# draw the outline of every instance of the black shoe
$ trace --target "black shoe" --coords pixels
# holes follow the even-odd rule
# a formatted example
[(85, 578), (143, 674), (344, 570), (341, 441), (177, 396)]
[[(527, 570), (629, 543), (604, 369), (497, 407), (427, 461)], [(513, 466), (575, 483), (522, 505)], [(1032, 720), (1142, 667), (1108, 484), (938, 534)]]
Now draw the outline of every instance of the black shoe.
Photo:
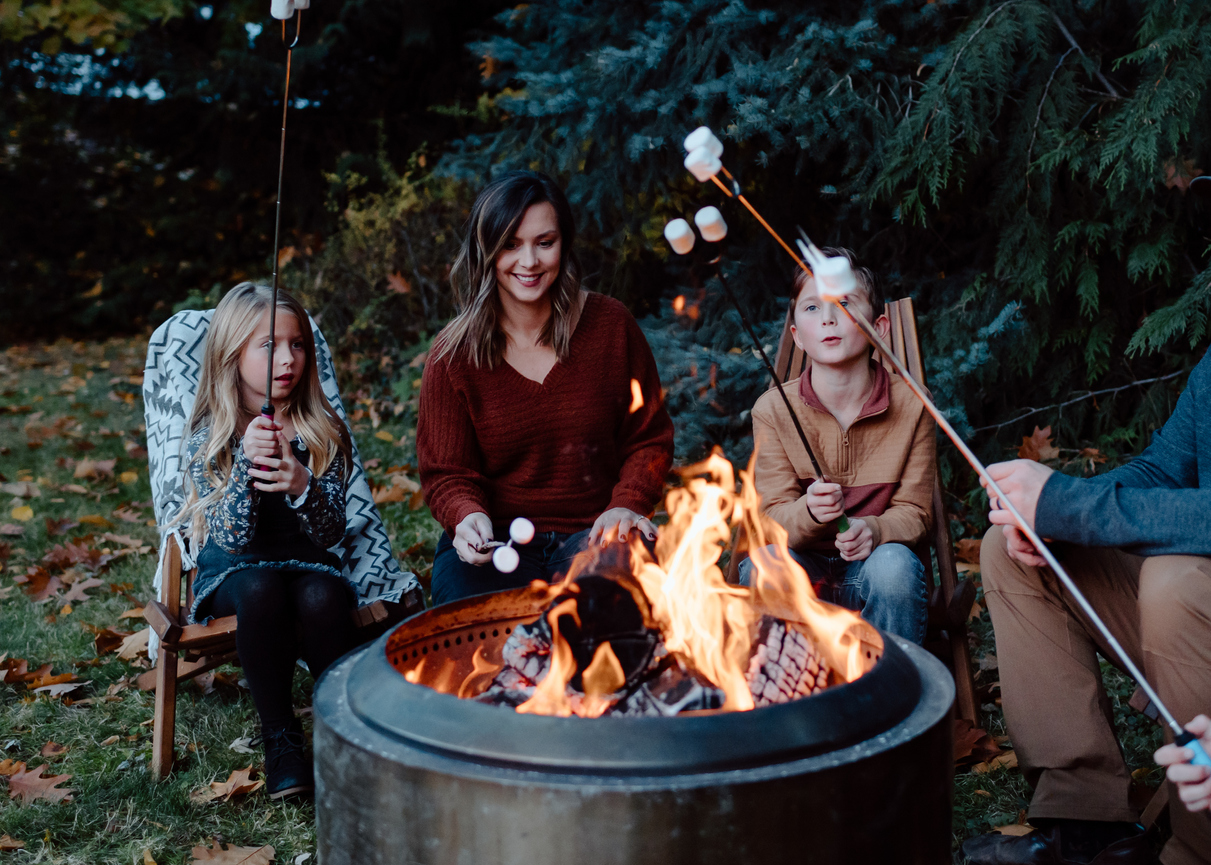
[(312, 765), (305, 755), (305, 739), (300, 722), (296, 719), (284, 725), (262, 725), (261, 737), (252, 744), (263, 744), (265, 749), (266, 789), (271, 800), (310, 793), (314, 788)]
[(1097, 821), (1056, 820), (1021, 837), (992, 833), (969, 839), (962, 845), (962, 851), (970, 865), (1087, 865), (1148, 865), (1155, 861), (1141, 827), (1130, 824), (1104, 823)]

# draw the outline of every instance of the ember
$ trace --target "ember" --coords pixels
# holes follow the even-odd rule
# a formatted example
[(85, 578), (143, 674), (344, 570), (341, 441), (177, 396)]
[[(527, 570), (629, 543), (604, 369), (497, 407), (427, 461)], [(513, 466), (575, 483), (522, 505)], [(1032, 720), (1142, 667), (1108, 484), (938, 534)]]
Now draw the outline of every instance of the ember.
[[(805, 697), (862, 676), (882, 656), (882, 637), (855, 613), (818, 601), (805, 572), (786, 552), (784, 530), (761, 516), (750, 470), (741, 472), (742, 488), (738, 495), (731, 464), (717, 452), (703, 462), (684, 470), (685, 483), (666, 498), (670, 521), (660, 531), (653, 555), (640, 543), (578, 555), (565, 579), (555, 586), (536, 581), (526, 592), (543, 613), (505, 629), (506, 639), (487, 640), (473, 653), (439, 653), (440, 645), (394, 654), (392, 664), (411, 682), (522, 713), (561, 716), (670, 716), (685, 712), (741, 711)], [(752, 589), (727, 584), (717, 563), (736, 523), (742, 525), (753, 549), (755, 576)]]

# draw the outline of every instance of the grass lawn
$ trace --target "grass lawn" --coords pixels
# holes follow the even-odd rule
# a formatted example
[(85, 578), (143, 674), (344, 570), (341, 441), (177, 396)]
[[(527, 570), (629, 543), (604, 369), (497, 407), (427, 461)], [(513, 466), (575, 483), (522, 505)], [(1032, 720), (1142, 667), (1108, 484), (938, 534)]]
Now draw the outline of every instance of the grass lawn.
[[(71, 775), (60, 787), (73, 789), (71, 801), (22, 801), (0, 795), (0, 833), (25, 846), (0, 854), (0, 862), (140, 865), (193, 862), (191, 848), (217, 840), (246, 847), (272, 845), (277, 863), (314, 861), (314, 810), (311, 803), (271, 804), (262, 789), (230, 802), (201, 802), (198, 792), (248, 766), (259, 767), (261, 755), (240, 752), (240, 740), (256, 735), (258, 725), (249, 693), (239, 686), (238, 668), (221, 669), (211, 682), (185, 684), (179, 697), (176, 735), (177, 767), (165, 783), (153, 784), (147, 769), (151, 746), (152, 695), (133, 688), (133, 678), (148, 668), (145, 656), (123, 659), (95, 633), (103, 629), (131, 632), (147, 627), (139, 616), (122, 616), (151, 598), (157, 544), (147, 472), (140, 383), (145, 345), (142, 340), (12, 347), (0, 359), (0, 542), (0, 669), (12, 668), (0, 688), (0, 773), (8, 759), (34, 768), (47, 763), (46, 775)], [(358, 443), (373, 482), (390, 486), (389, 473), (407, 476), (414, 464), (415, 389), (411, 380), (395, 386), (396, 412), (348, 399)], [(1020, 822), (1028, 790), (1017, 768), (1000, 768), (976, 775), (965, 769), (955, 778), (954, 843), (995, 826)], [(425, 581), (439, 529), (423, 506), (413, 509), (407, 497), (380, 507), (402, 564)], [(1160, 740), (1160, 729), (1125, 706), (1132, 689), (1126, 678), (1107, 668), (1124, 750), (1142, 788), (1160, 782), (1149, 756)], [(974, 622), (974, 658), (985, 660), (978, 684), (992, 686), (996, 677), (993, 639), (986, 611)], [(80, 687), (59, 695), (32, 689), (65, 674)], [(998, 705), (989, 702), (984, 723), (993, 736), (1007, 735)], [(300, 670), (295, 682), (295, 706), (309, 706), (310, 678)], [(36, 682), (14, 681), (22, 659), (30, 672), (52, 665)]]

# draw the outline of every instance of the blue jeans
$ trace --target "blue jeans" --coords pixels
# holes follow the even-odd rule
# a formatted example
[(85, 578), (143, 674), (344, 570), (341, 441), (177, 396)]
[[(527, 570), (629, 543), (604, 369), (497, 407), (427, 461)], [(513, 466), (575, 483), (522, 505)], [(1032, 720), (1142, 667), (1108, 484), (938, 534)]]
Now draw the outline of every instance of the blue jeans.
[[(875, 548), (866, 560), (847, 562), (838, 556), (814, 551), (799, 552), (789, 549), (790, 554), (806, 571), (820, 599), (858, 612), (872, 625), (918, 644), (923, 643), (927, 621), (928, 590), (923, 563), (908, 547), (897, 543), (886, 543)], [(738, 568), (741, 585), (749, 586), (753, 564), (747, 557)]]
[[(431, 592), (434, 606), (476, 595), (527, 586), (536, 579), (552, 582), (566, 573), (574, 556), (586, 548), (590, 529), (573, 534), (554, 532), (538, 532), (529, 544), (513, 546), (519, 554), (520, 561), (516, 570), (511, 573), (501, 573), (491, 562), (481, 565), (468, 564), (460, 559), (448, 535), (444, 531), (437, 545), (432, 572)], [(496, 537), (508, 538), (507, 526)]]

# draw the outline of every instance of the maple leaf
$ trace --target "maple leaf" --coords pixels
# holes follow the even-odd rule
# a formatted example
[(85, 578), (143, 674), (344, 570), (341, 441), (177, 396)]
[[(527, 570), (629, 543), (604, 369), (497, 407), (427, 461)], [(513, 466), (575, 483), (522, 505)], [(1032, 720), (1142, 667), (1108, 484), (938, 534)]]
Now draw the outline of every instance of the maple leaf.
[(57, 757), (68, 752), (69, 747), (49, 740), (40, 750), (41, 757), (50, 758)]
[(251, 765), (243, 769), (233, 771), (225, 782), (213, 782), (206, 788), (202, 788), (193, 792), (189, 798), (197, 804), (205, 804), (213, 802), (225, 802), (237, 797), (252, 793), (264, 786), (264, 779), (252, 779), (254, 770)]
[(81, 581), (77, 581), (72, 584), (69, 592), (63, 596), (63, 600), (69, 603), (74, 601), (79, 602), (90, 600), (90, 596), (85, 593), (87, 589), (99, 587), (103, 585), (103, 581), (95, 578), (91, 578)]
[(1096, 472), (1095, 465), (1107, 462), (1107, 457), (1096, 448), (1087, 447), (1080, 450), (1078, 457), (1079, 461), (1088, 463), (1087, 470), (1091, 475)]
[(410, 293), (412, 289), (410, 284), (400, 272), (396, 272), (387, 276), (388, 289), (398, 294), (405, 295)]
[(145, 628), (132, 634), (124, 639), (117, 656), (125, 660), (134, 660), (138, 655), (147, 653), (148, 641), (150, 633), (149, 629)]
[(1165, 187), (1171, 189), (1177, 187), (1184, 194), (1189, 187), (1191, 182), (1194, 178), (1202, 175), (1202, 171), (1195, 168), (1192, 160), (1186, 159), (1181, 160), (1171, 159), (1164, 165), (1165, 171)]
[(67, 788), (58, 789), (57, 785), (65, 782), (73, 776), (69, 774), (61, 775), (41, 775), (48, 767), (47, 763), (32, 770), (23, 770), (11, 776), (8, 783), (8, 792), (11, 799), (20, 798), (21, 804), (26, 805), (39, 799), (45, 799), (51, 801), (71, 801), (73, 789)]
[(1023, 438), (1022, 444), (1018, 450), (1018, 457), (1041, 462), (1059, 457), (1059, 451), (1053, 444), (1051, 440), (1051, 426), (1041, 429), (1036, 426), (1031, 436)]
[(272, 846), (250, 847), (239, 847), (226, 845), (212, 838), (210, 848), (199, 846), (192, 848), (191, 853), (194, 859), (191, 865), (198, 865), (198, 863), (212, 863), (212, 865), (268, 865), (274, 861), (276, 851)]

